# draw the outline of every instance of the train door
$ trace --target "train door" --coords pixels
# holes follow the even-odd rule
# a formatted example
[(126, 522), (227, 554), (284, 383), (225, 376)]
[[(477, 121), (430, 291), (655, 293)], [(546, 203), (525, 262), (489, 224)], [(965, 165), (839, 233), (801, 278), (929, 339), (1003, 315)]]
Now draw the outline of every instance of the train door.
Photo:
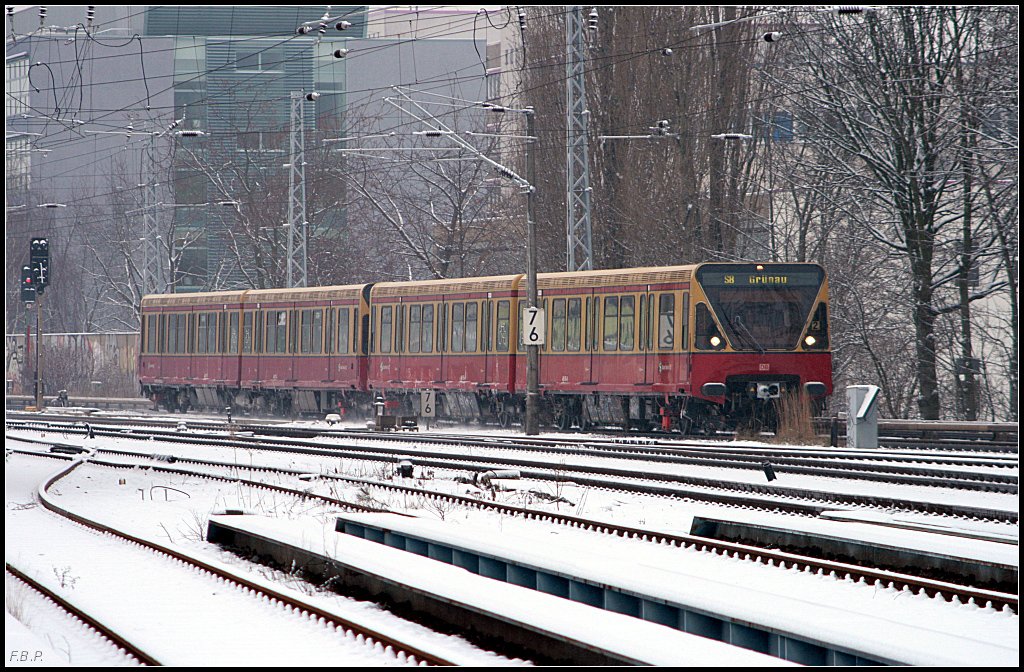
[(656, 365), (654, 359), (652, 347), (653, 343), (653, 333), (654, 295), (647, 286), (647, 292), (641, 292), (638, 297), (639, 306), (637, 313), (637, 338), (636, 346), (642, 358), (642, 380), (637, 382), (647, 386), (653, 382), (653, 375)]
[(599, 344), (598, 331), (598, 322), (599, 304), (592, 288), (584, 296), (585, 309), (584, 313), (584, 335), (585, 367), (580, 376), (580, 382), (585, 385), (597, 383), (594, 375), (595, 365), (595, 358)]
[(486, 298), (480, 302), (480, 342), (479, 346), (482, 359), (482, 375), (481, 382), (488, 385), (495, 379), (492, 370), (493, 363), (496, 358), (492, 355), (493, 340), (492, 336), (493, 322), (493, 302), (488, 294)]

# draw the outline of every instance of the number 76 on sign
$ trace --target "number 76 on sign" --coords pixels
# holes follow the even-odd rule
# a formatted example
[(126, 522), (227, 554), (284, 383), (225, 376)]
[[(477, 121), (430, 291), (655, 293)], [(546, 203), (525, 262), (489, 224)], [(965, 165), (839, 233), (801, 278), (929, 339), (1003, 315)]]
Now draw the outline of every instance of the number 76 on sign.
[(521, 327), (521, 338), (524, 344), (529, 345), (536, 345), (540, 346), (545, 344), (545, 314), (543, 308), (533, 307), (527, 307), (524, 312), (524, 318)]

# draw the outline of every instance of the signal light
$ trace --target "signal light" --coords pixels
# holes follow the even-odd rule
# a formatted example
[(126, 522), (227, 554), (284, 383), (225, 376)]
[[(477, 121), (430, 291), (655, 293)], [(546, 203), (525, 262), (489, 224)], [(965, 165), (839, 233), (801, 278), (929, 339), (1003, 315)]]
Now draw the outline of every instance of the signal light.
[(35, 302), (37, 298), (37, 289), (34, 283), (33, 276), (33, 272), (31, 266), (24, 266), (22, 270), (21, 299), (23, 302), (30, 303)]

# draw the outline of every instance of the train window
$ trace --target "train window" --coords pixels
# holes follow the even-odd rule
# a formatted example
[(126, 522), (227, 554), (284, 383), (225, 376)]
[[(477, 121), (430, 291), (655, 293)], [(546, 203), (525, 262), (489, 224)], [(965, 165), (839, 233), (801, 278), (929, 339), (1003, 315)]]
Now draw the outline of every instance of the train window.
[(236, 311), (229, 314), (229, 323), (227, 352), (232, 353), (238, 353), (239, 331), (239, 315)]
[(592, 297), (587, 297), (585, 305), (586, 309), (586, 313), (583, 319), (584, 321), (584, 332), (583, 336), (584, 350), (588, 352), (591, 348), (591, 335), (592, 331), (591, 324), (593, 310), (592, 309)]
[(157, 346), (158, 344), (158, 336), (157, 315), (149, 315), (147, 318), (147, 327), (146, 331), (147, 341), (147, 353), (154, 353), (158, 352)]
[(567, 310), (567, 324), (566, 328), (567, 350), (577, 352), (580, 350), (581, 338), (581, 300), (578, 298), (568, 299)]
[(213, 353), (218, 352), (218, 337), (219, 317), (217, 313), (210, 313), (208, 319), (209, 338), (208, 341), (208, 352)]
[(638, 333), (637, 346), (639, 350), (644, 350), (646, 347), (646, 336), (647, 332), (646, 325), (647, 316), (646, 301), (646, 296), (642, 294), (640, 296), (640, 306), (638, 322)]
[(689, 315), (688, 311), (689, 301), (689, 293), (684, 291), (681, 309), (679, 317), (680, 331), (680, 344), (683, 349), (689, 349), (688, 332), (688, 325)]
[(335, 343), (334, 336), (334, 329), (335, 323), (334, 314), (335, 308), (326, 308), (324, 316), (324, 353), (327, 354), (334, 352), (334, 347)]
[(276, 311), (267, 311), (265, 314), (265, 353), (276, 352)]
[(485, 299), (482, 303), (481, 328), (481, 339), (480, 348), (482, 352), (488, 352), (492, 350), (491, 333), (491, 327), (493, 307), (493, 302)]
[(423, 353), (428, 353), (432, 352), (433, 342), (434, 314), (434, 305), (423, 305), (422, 310), (421, 349)]
[(263, 342), (263, 311), (257, 311), (254, 313), (253, 326), (253, 352), (258, 353), (262, 352)]
[(393, 306), (382, 306), (380, 314), (380, 353), (391, 353), (392, 335), (393, 311)]
[(632, 351), (634, 348), (634, 340), (635, 326), (634, 322), (635, 314), (635, 297), (629, 296), (625, 296), (620, 298), (619, 323), (619, 348), (623, 351)]
[(466, 321), (465, 340), (465, 352), (476, 352), (478, 339), (478, 316), (479, 304), (475, 302), (467, 302), (465, 312)]
[(300, 312), (300, 323), (301, 327), (300, 346), (301, 353), (310, 353), (312, 350), (312, 310), (306, 309)]
[(525, 313), (527, 306), (527, 301), (521, 300), (517, 302), (518, 307), (517, 338), (517, 348), (519, 352), (523, 352), (525, 349), (525, 345), (523, 341), (523, 328), (522, 326), (525, 322)]
[(196, 341), (196, 317), (194, 313), (189, 313), (187, 324), (185, 321), (185, 316), (178, 316), (178, 346), (181, 352), (189, 352), (193, 351), (193, 345)]
[(675, 319), (674, 310), (674, 295), (670, 293), (666, 293), (659, 296), (658, 319), (658, 348), (661, 350), (671, 350), (674, 345), (674, 323)]
[(566, 299), (554, 299), (552, 303), (551, 328), (551, 339), (549, 347), (554, 352), (562, 352), (565, 350), (566, 332)]
[(242, 324), (242, 330), (241, 334), (242, 338), (242, 353), (252, 353), (253, 338), (253, 314), (250, 310), (243, 313)]
[(288, 352), (294, 354), (298, 353), (300, 325), (299, 322), (299, 312), (296, 308), (296, 310), (287, 311), (290, 313), (288, 322), (289, 344)]
[(209, 317), (207, 313), (200, 313), (198, 317), (198, 343), (197, 352), (200, 354), (205, 354), (208, 350), (208, 330), (207, 326)]
[(406, 307), (403, 305), (398, 305), (396, 309), (395, 347), (395, 352), (400, 353), (404, 351), (404, 336)]
[(175, 353), (174, 346), (176, 338), (175, 317), (172, 313), (166, 316), (166, 324), (164, 350), (167, 353)]
[(165, 315), (161, 314), (158, 320), (157, 348), (157, 352), (162, 353), (166, 350), (166, 320)]
[(696, 307), (695, 342), (695, 348), (702, 350), (718, 350), (724, 348), (725, 345), (724, 340), (716, 325), (706, 304), (702, 303), (698, 303)]
[(654, 350), (656, 323), (655, 317), (657, 310), (655, 303), (655, 298), (654, 294), (647, 294), (647, 301), (646, 340), (646, 350)]
[(507, 352), (509, 348), (510, 308), (510, 302), (507, 300), (498, 301), (497, 315), (496, 349), (500, 352)]
[(422, 327), (422, 307), (418, 305), (411, 305), (409, 308), (409, 333), (408, 344), (410, 353), (418, 353), (420, 350), (420, 335)]
[(337, 352), (343, 354), (349, 354), (349, 331), (350, 309), (346, 307), (338, 309), (338, 324), (337, 328), (338, 340)]
[(288, 311), (280, 310), (282, 311), (275, 311), (276, 337), (276, 353), (286, 353), (288, 349)]
[(447, 344), (445, 338), (447, 331), (448, 305), (443, 303), (439, 305), (438, 325), (437, 332), (437, 344), (438, 352), (445, 352)]
[(605, 297), (604, 302), (604, 321), (603, 340), (604, 350), (609, 351), (613, 351), (617, 350), (618, 344), (618, 297)]
[[(219, 320), (218, 340), (219, 346), (219, 352), (224, 353), (228, 353), (233, 351), (234, 347), (230, 342), (228, 336), (229, 328), (228, 319), (229, 313), (220, 313)], [(237, 324), (236, 326), (236, 333), (237, 331)]]
[(452, 315), (451, 319), (452, 323), (450, 347), (452, 352), (462, 352), (464, 343), (465, 321), (465, 304), (461, 303), (456, 303), (452, 305)]
[(315, 309), (312, 315), (312, 351), (315, 355), (321, 353), (323, 340), (323, 309)]

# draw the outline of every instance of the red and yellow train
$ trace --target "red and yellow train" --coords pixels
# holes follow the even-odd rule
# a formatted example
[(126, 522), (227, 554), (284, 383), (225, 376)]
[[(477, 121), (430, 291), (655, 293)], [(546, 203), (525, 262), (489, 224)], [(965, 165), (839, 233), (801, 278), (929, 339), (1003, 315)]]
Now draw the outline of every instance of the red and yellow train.
[[(145, 296), (142, 301), (142, 339), (138, 370), (143, 392), (172, 411), (196, 408), (251, 410), (255, 412), (372, 414), (374, 402), (383, 397), (394, 415), (417, 415), (421, 391), (436, 390), (438, 417), (508, 424), (520, 421), (525, 409), (526, 355), (519, 328), (527, 304), (525, 275), (509, 275), (448, 280), (379, 283), (329, 287), (239, 291)], [(820, 403), (832, 391), (827, 278), (820, 265), (799, 263), (707, 263), (685, 266), (542, 274), (538, 276), (539, 301), (547, 316), (539, 372), (542, 411), (547, 423), (563, 428), (601, 424), (694, 431), (752, 419), (772, 422), (776, 400), (787, 393), (802, 392)]]

